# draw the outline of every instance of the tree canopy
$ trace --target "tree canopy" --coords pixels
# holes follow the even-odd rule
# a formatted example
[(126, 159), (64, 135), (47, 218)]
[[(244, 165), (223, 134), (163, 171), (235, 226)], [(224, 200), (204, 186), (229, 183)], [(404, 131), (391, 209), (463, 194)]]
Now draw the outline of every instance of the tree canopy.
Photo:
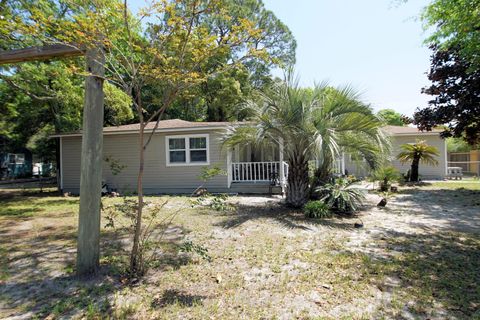
[(368, 105), (362, 102), (358, 94), (349, 87), (335, 88), (324, 85), (306, 89), (299, 86), (290, 74), (285, 81), (276, 81), (266, 90), (261, 93), (257, 99), (248, 101), (245, 107), (250, 110), (255, 125), (247, 125), (236, 128), (226, 134), (225, 143), (231, 146), (247, 143), (255, 145), (273, 143), (283, 143), (285, 158), (289, 165), (287, 196), (287, 203), (296, 207), (300, 207), (305, 204), (309, 196), (310, 182), (308, 172), (308, 161), (318, 159), (319, 165), (313, 187), (318, 183), (324, 183), (330, 176), (334, 161), (344, 152), (364, 157), (371, 168), (377, 168), (384, 161), (383, 156), (390, 145), (380, 129), (383, 124)]
[(458, 53), (474, 68), (480, 68), (480, 0), (452, 0), (448, 1), (442, 0), (434, 0), (426, 7), (421, 16), (427, 29), (433, 29), (433, 33), (425, 41), (430, 45), (437, 45), (442, 49), (457, 48)]
[(382, 109), (377, 112), (377, 116), (384, 121), (384, 123), (388, 125), (399, 126), (404, 126), (405, 124), (403, 120), (403, 116), (399, 113), (392, 109)]
[(431, 60), (431, 68), (427, 76), (432, 83), (429, 87), (422, 88), (423, 93), (433, 96), (433, 99), (429, 101), (429, 106), (424, 108), (418, 108), (414, 114), (412, 122), (422, 130), (430, 130), (434, 127), (440, 125), (446, 125), (446, 130), (441, 134), (445, 137), (451, 137), (463, 138), (472, 145), (480, 142), (480, 69), (473, 66), (469, 61), (460, 54), (459, 50), (454, 48), (444, 49), (437, 46), (432, 46), (433, 54)]
[[(141, 9), (138, 17), (128, 14), (128, 27), (124, 22), (125, 13), (123, 1), (116, 0), (20, 1), (0, 1), (2, 16), (0, 23), (0, 48), (4, 50), (51, 43), (74, 43), (79, 46), (85, 45), (93, 40), (97, 33), (103, 32), (105, 45), (108, 49), (106, 93), (105, 126), (138, 122), (138, 114), (132, 112), (134, 102), (128, 97), (132, 90), (125, 85), (134, 75), (125, 66), (140, 67), (139, 61), (154, 61), (149, 67), (145, 62), (137, 72), (150, 72), (150, 77), (144, 79), (141, 97), (147, 113), (158, 109), (176, 85), (183, 86), (165, 113), (164, 118), (179, 118), (196, 121), (221, 121), (242, 119), (246, 116), (238, 112), (238, 104), (271, 81), (270, 69), (294, 64), (296, 43), (290, 31), (271, 11), (267, 10), (261, 0), (222, 1), (221, 5), (215, 1), (174, 1), (158, 2), (149, 7)], [(39, 136), (80, 129), (82, 118), (83, 88), (83, 58), (73, 58), (65, 61), (26, 63), (18, 66), (0, 68), (0, 94), (3, 98), (0, 108), (5, 116), (0, 121), (0, 130), (20, 146), (28, 143), (34, 149)], [(191, 9), (195, 4), (202, 17), (195, 21), (196, 35), (192, 38), (195, 42), (188, 56), (183, 57), (183, 70), (179, 69), (178, 60), (172, 59), (182, 49), (176, 41), (182, 39), (173, 37), (168, 32), (179, 32), (181, 14)], [(30, 123), (29, 130), (19, 130), (24, 123)], [(89, 5), (97, 10), (85, 10)], [(203, 59), (207, 53), (209, 59)], [(211, 50), (215, 47), (224, 49)]]

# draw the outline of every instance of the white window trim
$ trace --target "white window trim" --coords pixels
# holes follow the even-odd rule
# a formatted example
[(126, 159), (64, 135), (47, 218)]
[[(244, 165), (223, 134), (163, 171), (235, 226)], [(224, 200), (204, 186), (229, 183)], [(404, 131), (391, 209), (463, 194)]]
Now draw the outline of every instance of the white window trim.
[[(169, 135), (165, 137), (165, 147), (166, 165), (167, 167), (180, 166), (204, 166), (210, 164), (210, 157), (209, 138), (209, 134), (194, 134), (190, 135)], [(207, 162), (191, 162), (190, 159), (190, 150), (191, 152), (190, 145), (190, 138), (206, 138), (206, 152)], [(169, 139), (178, 139), (181, 138), (185, 139), (185, 143), (186, 163), (170, 163), (170, 151), (176, 151), (174, 150), (170, 150), (169, 145)], [(194, 150), (204, 150), (202, 149), (193, 149)], [(184, 149), (179, 149), (180, 151)]]

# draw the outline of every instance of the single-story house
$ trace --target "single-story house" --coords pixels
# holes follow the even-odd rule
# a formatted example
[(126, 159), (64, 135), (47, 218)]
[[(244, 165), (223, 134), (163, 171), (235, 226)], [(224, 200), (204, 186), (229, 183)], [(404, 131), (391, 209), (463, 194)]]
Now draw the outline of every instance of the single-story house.
[[(414, 143), (418, 140), (424, 140), (429, 145), (436, 147), (439, 152), (439, 156), (435, 158), (439, 161), (437, 166), (431, 166), (420, 163), (419, 170), (420, 178), (424, 180), (433, 179), (444, 179), (447, 174), (447, 150), (446, 141), (440, 137), (441, 130), (421, 131), (414, 127), (402, 126), (387, 126), (382, 129), (391, 137), (392, 147), (392, 152), (390, 156), (390, 161), (393, 167), (397, 168), (401, 174), (405, 174), (410, 168), (410, 163), (402, 164), (396, 157), (401, 151), (401, 145), (405, 144)], [(365, 164), (361, 160), (355, 159), (348, 155), (344, 155), (344, 163), (345, 169), (348, 174), (352, 174), (358, 177), (363, 177), (368, 176), (369, 171)]]
[[(280, 192), (284, 190), (288, 174), (288, 163), (284, 161), (282, 145), (272, 144), (259, 150), (245, 144), (229, 150), (222, 145), (222, 137), (231, 125), (241, 125), (241, 123), (219, 122), (191, 122), (177, 119), (160, 121), (158, 126), (146, 150), (143, 185), (145, 194), (172, 193), (170, 194), (190, 193), (203, 184), (210, 192), (259, 193)], [(121, 192), (133, 192), (136, 188), (139, 163), (138, 124), (104, 128), (103, 171), (103, 180), (108, 186)], [(81, 132), (52, 136), (60, 139), (60, 165), (59, 180), (60, 187), (64, 192), (79, 193), (80, 178)], [(414, 129), (406, 127), (388, 127), (387, 131), (391, 133), (397, 150), (400, 144), (413, 142), (417, 139), (423, 139), (439, 148), (441, 154), (439, 167), (421, 167), (420, 172), (424, 178), (444, 178), (446, 162), (444, 154), (446, 150), (444, 141), (440, 139), (438, 133), (421, 133)], [(363, 168), (359, 163), (344, 156), (338, 168), (343, 173), (362, 175)], [(204, 184), (199, 177), (203, 168), (212, 165), (222, 168), (226, 174), (217, 176)], [(145, 131), (147, 135), (151, 133), (156, 123), (148, 123)], [(408, 166), (403, 166), (394, 161), (394, 165), (402, 171), (408, 170)]]

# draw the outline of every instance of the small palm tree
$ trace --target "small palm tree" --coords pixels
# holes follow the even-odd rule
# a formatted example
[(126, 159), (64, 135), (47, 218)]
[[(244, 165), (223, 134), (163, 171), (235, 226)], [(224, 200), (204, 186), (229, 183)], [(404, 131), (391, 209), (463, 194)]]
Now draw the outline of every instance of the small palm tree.
[(267, 91), (260, 93), (260, 99), (247, 102), (245, 107), (253, 114), (252, 125), (232, 128), (226, 135), (224, 140), (227, 145), (232, 146), (247, 142), (258, 146), (269, 141), (283, 144), (285, 158), (289, 165), (289, 171), (287, 185), (287, 204), (296, 207), (302, 207), (306, 202), (310, 194), (310, 188), (315, 186), (310, 184), (308, 162), (315, 159), (319, 160), (321, 169), (329, 173), (334, 161), (343, 151), (361, 155), (368, 159), (372, 165), (379, 163), (387, 142), (381, 130), (382, 122), (375, 116), (370, 107), (360, 102), (356, 94), (350, 89), (334, 89), (325, 85), (319, 85), (312, 89), (301, 88), (298, 84), (298, 80), (294, 80), (290, 74), (285, 81), (278, 81)]
[(438, 162), (435, 158), (435, 156), (439, 156), (439, 152), (437, 148), (433, 146), (428, 145), (425, 141), (418, 141), (417, 139), (416, 143), (412, 143), (406, 144), (401, 145), (402, 152), (397, 155), (397, 159), (403, 164), (407, 163), (411, 163), (410, 177), (409, 181), (413, 182), (417, 182), (419, 179), (419, 164), (422, 163), (428, 165), (438, 165)]

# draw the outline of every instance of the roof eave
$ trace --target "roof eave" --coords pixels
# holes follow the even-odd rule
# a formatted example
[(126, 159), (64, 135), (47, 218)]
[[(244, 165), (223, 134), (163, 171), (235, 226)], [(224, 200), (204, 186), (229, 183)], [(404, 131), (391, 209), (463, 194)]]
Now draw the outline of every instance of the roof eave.
[[(154, 133), (173, 132), (197, 131), (213, 130), (226, 129), (229, 125), (224, 125), (222, 126), (212, 126), (196, 127), (174, 128), (156, 129)], [(130, 134), (134, 134), (139, 133), (139, 130), (126, 130), (122, 131), (103, 131), (103, 135), (115, 135)], [(82, 132), (78, 133), (73, 133), (59, 134), (51, 135), (50, 138), (73, 137), (82, 136)], [(147, 133), (151, 133), (154, 129), (147, 129), (143, 132)]]

